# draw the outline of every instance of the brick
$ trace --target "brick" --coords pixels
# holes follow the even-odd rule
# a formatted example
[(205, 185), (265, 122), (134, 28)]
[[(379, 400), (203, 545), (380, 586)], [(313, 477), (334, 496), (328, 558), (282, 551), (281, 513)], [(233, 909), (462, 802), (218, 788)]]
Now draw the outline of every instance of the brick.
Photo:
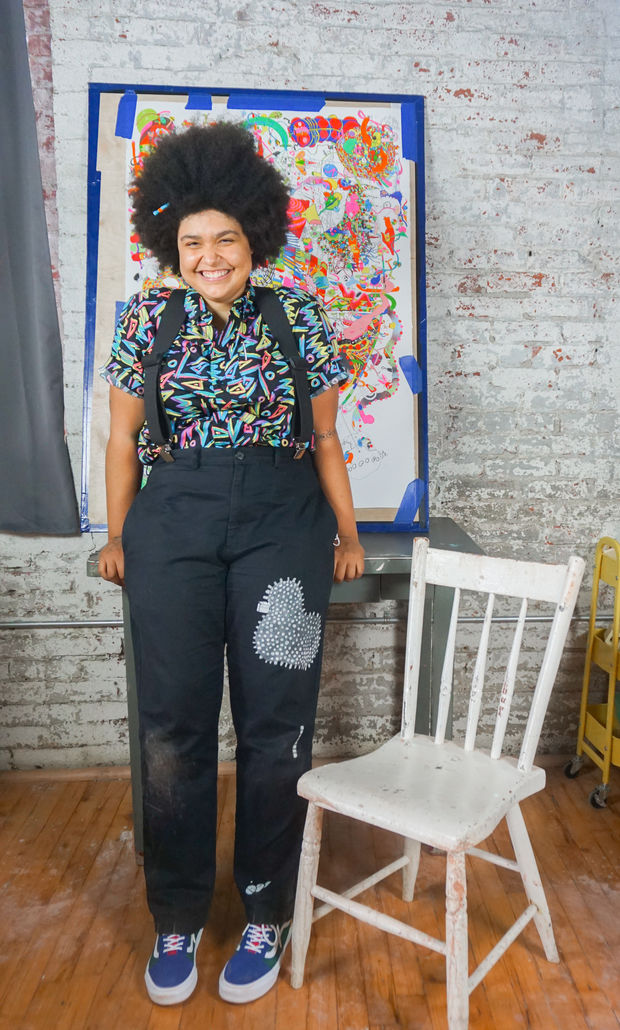
[(24, 3), (24, 16), (27, 39), (29, 40), (34, 34), (49, 35), (50, 27), (50, 18), (49, 9), (47, 3), (36, 6), (30, 6)]
[[(517, 6), (512, 9), (509, 24), (509, 35), (506, 31), (507, 46), (512, 46), (516, 52), (520, 49), (520, 37), (538, 37), (540, 46), (544, 47), (550, 39), (557, 37), (560, 24), (555, 9), (542, 9), (529, 4)], [(603, 23), (598, 9), (586, 10), (582, 2), (577, 10), (568, 10), (564, 8), (561, 26), (565, 39), (572, 39), (589, 38), (591, 47), (595, 46), (598, 39), (603, 44)], [(469, 29), (486, 29), (491, 32), (497, 29), (498, 23), (497, 11), (487, 8), (480, 11), (472, 11), (468, 14), (467, 23)]]
[(35, 58), (45, 58), (49, 57), (50, 49), (50, 44), (49, 35), (44, 32), (33, 32), (28, 38), (28, 47), (29, 57)]

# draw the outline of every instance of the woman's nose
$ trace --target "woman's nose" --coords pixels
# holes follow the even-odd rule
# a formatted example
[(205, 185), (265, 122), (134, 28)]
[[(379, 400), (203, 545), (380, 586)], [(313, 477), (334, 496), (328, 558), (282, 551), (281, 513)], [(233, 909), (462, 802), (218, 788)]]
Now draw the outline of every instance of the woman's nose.
[(218, 260), (217, 246), (212, 244), (204, 244), (201, 249), (201, 259), (200, 263), (206, 266), (212, 266), (216, 264)]

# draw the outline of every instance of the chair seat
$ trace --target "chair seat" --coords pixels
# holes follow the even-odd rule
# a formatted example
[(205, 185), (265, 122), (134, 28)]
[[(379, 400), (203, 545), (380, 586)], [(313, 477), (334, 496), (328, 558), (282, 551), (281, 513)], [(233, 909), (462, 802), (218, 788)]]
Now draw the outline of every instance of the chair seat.
[(465, 751), (453, 742), (437, 744), (428, 736), (416, 736), (408, 742), (397, 736), (370, 754), (311, 770), (302, 776), (298, 785), (298, 794), (323, 807), (375, 825), (444, 850), (464, 850), (479, 843), (488, 837), (513, 805), (544, 787), (546, 777), (543, 769), (534, 767), (527, 773), (518, 769), (516, 760), (504, 756), (496, 761), (483, 751)]

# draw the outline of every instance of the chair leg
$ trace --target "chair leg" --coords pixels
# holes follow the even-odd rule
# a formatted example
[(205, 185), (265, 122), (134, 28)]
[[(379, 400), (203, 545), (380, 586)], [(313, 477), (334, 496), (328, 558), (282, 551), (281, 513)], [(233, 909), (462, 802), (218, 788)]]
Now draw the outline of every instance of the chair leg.
[(409, 860), (408, 864), (403, 867), (402, 874), (402, 897), (405, 902), (410, 902), (413, 900), (415, 884), (419, 866), (421, 845), (419, 841), (413, 840), (408, 838), (404, 838), (404, 854)]
[(559, 962), (559, 957), (555, 941), (549, 909), (524, 819), (520, 808), (517, 803), (508, 813), (506, 819), (514, 851), (526, 894), (530, 902), (536, 906), (538, 911), (533, 919), (539, 933), (545, 954), (549, 961)]
[(320, 852), (323, 816), (323, 809), (313, 803), (309, 803), (305, 824), (298, 877), (291, 937), (292, 956), (291, 961), (291, 983), (293, 988), (300, 988), (303, 984), (305, 962), (311, 932), (314, 904), (314, 899), (311, 892), (316, 883)]
[(466, 884), (465, 855), (461, 852), (447, 852), (446, 884), (446, 967), (448, 1030), (467, 1030), (469, 1009), (468, 963), (467, 889)]

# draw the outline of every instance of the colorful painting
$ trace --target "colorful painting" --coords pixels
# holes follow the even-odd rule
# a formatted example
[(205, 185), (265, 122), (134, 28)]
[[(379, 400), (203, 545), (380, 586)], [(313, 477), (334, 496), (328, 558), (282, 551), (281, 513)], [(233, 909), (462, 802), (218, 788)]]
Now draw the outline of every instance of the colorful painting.
[(288, 241), (275, 264), (253, 272), (253, 279), (265, 285), (275, 281), (305, 289), (321, 301), (337, 331), (351, 376), (341, 388), (339, 430), (360, 521), (415, 524), (425, 493), (424, 453), (419, 406), (423, 375), (416, 320), (416, 204), (414, 163), (405, 156), (402, 104), (383, 100), (323, 99), (314, 112), (279, 94), (270, 105), (266, 93), (242, 106), (242, 99), (224, 95), (204, 94), (203, 104), (191, 95), (150, 96), (139, 93), (131, 105), (131, 126), (121, 113), (126, 94), (118, 103), (114, 149), (117, 161), (120, 142), (124, 148), (124, 219), (126, 240), (122, 300), (138, 290), (175, 277), (146, 253), (131, 226), (131, 178), (162, 135), (222, 119), (240, 122), (254, 134), (258, 151), (279, 168), (291, 189)]

